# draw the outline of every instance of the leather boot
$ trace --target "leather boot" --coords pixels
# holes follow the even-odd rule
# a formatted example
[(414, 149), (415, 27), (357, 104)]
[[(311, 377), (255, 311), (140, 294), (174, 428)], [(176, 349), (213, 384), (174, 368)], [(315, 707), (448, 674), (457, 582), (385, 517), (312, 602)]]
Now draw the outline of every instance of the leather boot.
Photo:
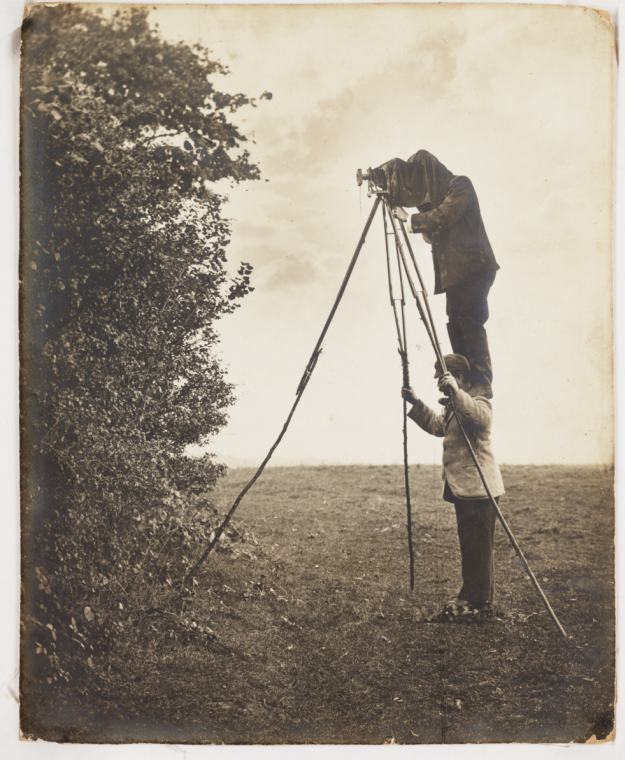
[(477, 325), (473, 319), (466, 317), (459, 319), (467, 352), (466, 356), (471, 366), (470, 383), (478, 393), (475, 392), (471, 395), (481, 395), (489, 398), (493, 397), (492, 384), (493, 372), (486, 331), (483, 325)]
[(447, 329), (453, 353), (459, 354), (470, 360), (467, 351), (467, 347), (463, 330), (459, 321), (455, 320), (447, 322)]

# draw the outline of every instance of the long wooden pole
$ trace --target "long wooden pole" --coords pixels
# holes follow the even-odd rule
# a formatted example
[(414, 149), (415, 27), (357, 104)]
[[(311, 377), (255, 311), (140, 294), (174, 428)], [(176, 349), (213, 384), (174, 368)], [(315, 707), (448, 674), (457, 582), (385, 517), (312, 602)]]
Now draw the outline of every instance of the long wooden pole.
[(269, 460), (285, 434), (291, 420), (321, 353), (321, 345), (344, 293), (374, 217), (381, 200), (377, 197), (369, 216), (347, 270), (331, 311), (296, 391), (296, 399), (280, 434), (255, 474), (239, 494), (221, 525), (217, 528), (211, 541), (197, 562), (187, 574), (182, 582), (182, 588), (195, 576), (210, 554), (221, 537), (235, 511), (243, 498), (260, 476)]

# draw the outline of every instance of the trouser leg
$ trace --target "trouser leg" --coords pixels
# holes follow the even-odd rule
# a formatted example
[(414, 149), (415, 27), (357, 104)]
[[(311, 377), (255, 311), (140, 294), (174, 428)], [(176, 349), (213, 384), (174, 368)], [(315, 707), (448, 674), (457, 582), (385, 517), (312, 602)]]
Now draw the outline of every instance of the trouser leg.
[(492, 603), (494, 596), (494, 552), (493, 548), (496, 513), (489, 499), (482, 500), (456, 500), (455, 506), (461, 553), (463, 585), (458, 598), (473, 604)]
[(458, 319), (449, 317), (449, 320), (447, 324), (447, 329), (453, 353), (459, 354), (467, 358), (468, 351), (463, 330)]
[(495, 273), (493, 272), (464, 281), (447, 290), (446, 305), (448, 320), (447, 328), (453, 352), (463, 355), (469, 361), (471, 368), (470, 382), (475, 387), (481, 386), (481, 394), (492, 398), (492, 386), (493, 372), (486, 331), (484, 326), (489, 316), (487, 297), (495, 278)]
[(479, 394), (492, 398), (492, 386), (493, 372), (486, 331), (484, 327), (471, 317), (465, 315), (459, 319), (467, 350), (471, 370), (470, 381), (473, 387), (483, 386), (483, 392)]

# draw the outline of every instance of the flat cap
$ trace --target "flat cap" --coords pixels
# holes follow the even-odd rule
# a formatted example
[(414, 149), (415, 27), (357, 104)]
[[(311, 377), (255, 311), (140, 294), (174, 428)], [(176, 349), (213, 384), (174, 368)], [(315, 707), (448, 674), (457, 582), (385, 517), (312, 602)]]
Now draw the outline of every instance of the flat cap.
[[(458, 371), (465, 372), (470, 372), (470, 365), (467, 359), (462, 355), (453, 353), (453, 354), (444, 355), (443, 358), (448, 372)], [(438, 359), (435, 364), (435, 378), (441, 377), (443, 373)]]

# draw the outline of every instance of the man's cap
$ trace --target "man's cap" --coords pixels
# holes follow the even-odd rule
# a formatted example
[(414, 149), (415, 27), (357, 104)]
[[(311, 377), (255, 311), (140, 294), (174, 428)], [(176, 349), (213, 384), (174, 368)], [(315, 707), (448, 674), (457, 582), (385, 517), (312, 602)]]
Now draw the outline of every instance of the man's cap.
[[(470, 372), (470, 365), (468, 361), (464, 356), (455, 353), (446, 355), (443, 358), (448, 372), (460, 371), (459, 372)], [(435, 378), (441, 377), (443, 374), (440, 362), (437, 360), (435, 364)]]

